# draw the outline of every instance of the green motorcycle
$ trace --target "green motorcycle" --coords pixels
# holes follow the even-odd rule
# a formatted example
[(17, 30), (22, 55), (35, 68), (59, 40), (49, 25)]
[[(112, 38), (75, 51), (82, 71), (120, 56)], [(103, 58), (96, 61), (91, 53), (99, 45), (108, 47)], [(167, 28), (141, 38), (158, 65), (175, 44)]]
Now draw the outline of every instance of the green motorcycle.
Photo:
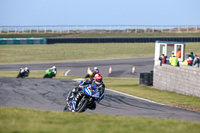
[(56, 76), (57, 71), (55, 71), (52, 69), (47, 69), (43, 78), (52, 78)]

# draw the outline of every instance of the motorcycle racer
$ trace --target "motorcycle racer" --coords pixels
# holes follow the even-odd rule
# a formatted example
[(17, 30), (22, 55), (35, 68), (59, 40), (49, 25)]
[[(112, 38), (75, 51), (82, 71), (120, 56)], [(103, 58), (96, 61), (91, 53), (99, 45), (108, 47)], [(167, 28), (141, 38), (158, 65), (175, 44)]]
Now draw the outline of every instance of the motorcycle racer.
[(22, 77), (20, 78), (28, 77), (30, 72), (29, 68), (27, 67), (23, 68), (20, 68), (19, 74), (18, 74), (17, 78), (19, 78)]
[[(103, 78), (101, 74), (97, 74), (94, 76), (94, 80), (91, 82), (87, 80), (83, 81), (82, 80), (79, 86), (80, 87), (77, 87), (73, 89), (68, 93), (67, 100), (66, 98), (67, 104), (68, 104), (70, 100), (71, 100), (75, 97), (77, 98), (80, 96), (76, 96), (81, 89), (86, 85), (91, 85), (91, 87), (92, 91), (96, 91), (101, 88), (103, 91), (104, 92), (100, 92), (100, 97), (102, 98), (98, 99), (98, 102), (100, 102), (104, 97), (105, 86), (103, 82)], [(94, 100), (91, 105), (90, 104), (89, 109), (94, 110), (96, 107), (96, 103)]]
[(46, 70), (46, 73), (43, 78), (50, 78), (55, 77), (57, 73), (57, 69), (56, 66), (54, 66)]
[(87, 78), (91, 78), (87, 80), (90, 82), (92, 82), (94, 80), (94, 76), (99, 73), (99, 69), (96, 67), (94, 67), (93, 71), (91, 71), (84, 77)]

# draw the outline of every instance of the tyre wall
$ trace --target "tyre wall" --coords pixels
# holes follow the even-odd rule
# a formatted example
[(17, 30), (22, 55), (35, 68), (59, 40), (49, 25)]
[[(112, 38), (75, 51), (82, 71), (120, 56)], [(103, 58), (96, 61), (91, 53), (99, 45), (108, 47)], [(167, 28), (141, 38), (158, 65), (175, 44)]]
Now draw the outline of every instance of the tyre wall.
[(151, 42), (155, 43), (155, 41), (169, 41), (186, 42), (200, 42), (200, 37), (135, 37), (133, 38), (46, 38), (47, 42), (47, 44), (62, 43), (147, 43)]

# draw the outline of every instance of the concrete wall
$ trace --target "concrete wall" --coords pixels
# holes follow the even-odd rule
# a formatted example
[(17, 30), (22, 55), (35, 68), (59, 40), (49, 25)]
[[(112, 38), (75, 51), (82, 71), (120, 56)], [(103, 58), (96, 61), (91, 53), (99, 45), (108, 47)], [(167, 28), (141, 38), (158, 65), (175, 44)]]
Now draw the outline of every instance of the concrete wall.
[(178, 93), (200, 97), (200, 68), (196, 68), (191, 66), (186, 66), (174, 67), (170, 65), (164, 64), (161, 66), (154, 66), (154, 71), (153, 86), (156, 88), (161, 90), (165, 90)]

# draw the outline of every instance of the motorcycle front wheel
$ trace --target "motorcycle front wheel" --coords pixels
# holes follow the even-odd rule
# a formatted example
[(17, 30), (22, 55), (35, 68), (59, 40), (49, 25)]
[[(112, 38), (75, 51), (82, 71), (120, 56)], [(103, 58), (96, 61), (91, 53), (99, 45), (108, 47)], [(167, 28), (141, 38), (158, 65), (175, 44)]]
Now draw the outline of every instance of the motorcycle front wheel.
[(46, 74), (42, 77), (44, 78), (48, 78), (48, 75)]
[(18, 74), (16, 78), (19, 78), (20, 76), (20, 74)]
[(68, 112), (68, 109), (69, 107), (67, 103), (65, 107), (64, 106), (63, 112)]
[(87, 107), (89, 100), (88, 98), (83, 97), (77, 102), (76, 106), (77, 104), (76, 108), (76, 112), (84, 112), (87, 108)]

